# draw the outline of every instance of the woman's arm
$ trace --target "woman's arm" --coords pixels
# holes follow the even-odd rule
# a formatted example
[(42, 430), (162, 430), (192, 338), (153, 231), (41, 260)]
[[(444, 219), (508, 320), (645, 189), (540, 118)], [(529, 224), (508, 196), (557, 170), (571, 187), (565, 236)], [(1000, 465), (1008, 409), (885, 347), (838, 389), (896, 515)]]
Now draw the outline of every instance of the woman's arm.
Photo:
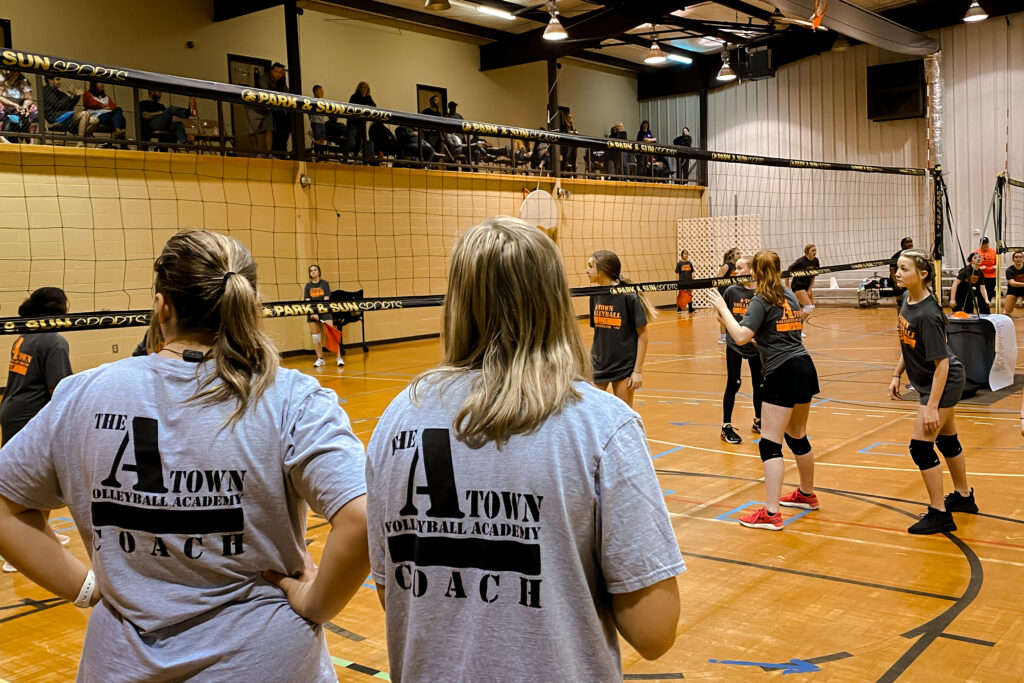
[(739, 324), (729, 310), (727, 304), (719, 292), (715, 288), (710, 288), (708, 294), (711, 302), (718, 312), (721, 322), (727, 331), (737, 344), (741, 346), (748, 343), (754, 339), (754, 331)]
[[(58, 596), (72, 602), (76, 600), (90, 570), (48, 532), (49, 527), (41, 511), (23, 507), (0, 495), (0, 553), (29, 579)], [(101, 598), (97, 588), (89, 605), (94, 605)]]
[(642, 385), (642, 370), (649, 341), (647, 325), (636, 328), (638, 336), (636, 355), (634, 368), (630, 377), (627, 382), (627, 387), (634, 390), (639, 389)]
[(902, 375), (905, 369), (904, 360), (901, 352), (893, 373), (889, 388), (889, 395), (892, 400), (902, 400), (902, 396), (899, 391), (901, 382)]
[(949, 297), (951, 307), (955, 311), (957, 308), (956, 297), (956, 293), (958, 289), (961, 282), (963, 282), (959, 278), (955, 278), (951, 286)]

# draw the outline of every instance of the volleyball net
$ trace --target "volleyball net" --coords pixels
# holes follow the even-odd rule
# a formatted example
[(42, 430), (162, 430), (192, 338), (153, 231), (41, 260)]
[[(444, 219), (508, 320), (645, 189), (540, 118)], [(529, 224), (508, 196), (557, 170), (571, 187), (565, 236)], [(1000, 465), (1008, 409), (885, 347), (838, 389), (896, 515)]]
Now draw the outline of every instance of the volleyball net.
[[(0, 331), (11, 334), (57, 329), (96, 330), (146, 325), (152, 300), (152, 263), (169, 237), (183, 228), (205, 228), (233, 235), (256, 256), (267, 317), (284, 318), (316, 312), (381, 311), (378, 325), (367, 334), (378, 340), (437, 333), (436, 311), (447, 285), (447, 257), (459, 233), (490, 215), (518, 215), (544, 229), (559, 244), (576, 297), (598, 293), (584, 277), (587, 255), (602, 248), (617, 252), (636, 290), (650, 293), (657, 304), (670, 305), (679, 286), (698, 289), (729, 283), (715, 276), (724, 250), (735, 246), (748, 255), (761, 248), (775, 248), (786, 266), (803, 253), (804, 244), (816, 244), (823, 267), (816, 274), (885, 266), (902, 237), (911, 236), (919, 246), (932, 244), (933, 216), (928, 174), (922, 169), (879, 167), (743, 155), (450, 119), (6, 50), (0, 53), (0, 66), (66, 80), (65, 89), (101, 80), (116, 102), (140, 102), (140, 91), (162, 90), (166, 102), (222, 124), (205, 137), (188, 129), (201, 154), (162, 152), (174, 143), (127, 142), (110, 133), (111, 150), (78, 149), (76, 135), (30, 131), (25, 139), (68, 145), (0, 145), (0, 213), (4, 247), (0, 254)], [(231, 152), (232, 143), (245, 133), (237, 122), (250, 106), (308, 116), (330, 116), (397, 129), (492, 140), (491, 147), (512, 150), (521, 142), (539, 164), (477, 164), (469, 161), (414, 160), (380, 150), (372, 164), (260, 158)], [(41, 285), (65, 288), (76, 314), (48, 321), (13, 316), (23, 297)], [(593, 162), (601, 180), (557, 177), (557, 164), (544, 165), (544, 146), (558, 159), (557, 149), (572, 149)], [(333, 288), (357, 293), (351, 300), (315, 303), (299, 301), (309, 265), (316, 263)], [(685, 160), (706, 185), (684, 184), (667, 175), (668, 159)], [(673, 272), (680, 248), (688, 249), (697, 272), (695, 281), (680, 286)], [(643, 169), (642, 178), (626, 178), (616, 169)]]
[(1001, 253), (1024, 250), (1024, 180), (1018, 180), (1002, 173), (997, 180), (995, 195), (995, 200), (997, 204), (997, 250)]

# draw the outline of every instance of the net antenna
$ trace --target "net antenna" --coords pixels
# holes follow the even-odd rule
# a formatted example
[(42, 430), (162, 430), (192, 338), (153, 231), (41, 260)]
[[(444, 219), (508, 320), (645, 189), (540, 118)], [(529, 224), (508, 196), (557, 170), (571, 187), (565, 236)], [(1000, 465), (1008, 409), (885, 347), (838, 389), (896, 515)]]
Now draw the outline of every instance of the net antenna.
[(820, 28), (821, 22), (827, 10), (829, 0), (815, 0), (813, 12), (810, 18), (811, 23), (814, 30), (819, 30)]

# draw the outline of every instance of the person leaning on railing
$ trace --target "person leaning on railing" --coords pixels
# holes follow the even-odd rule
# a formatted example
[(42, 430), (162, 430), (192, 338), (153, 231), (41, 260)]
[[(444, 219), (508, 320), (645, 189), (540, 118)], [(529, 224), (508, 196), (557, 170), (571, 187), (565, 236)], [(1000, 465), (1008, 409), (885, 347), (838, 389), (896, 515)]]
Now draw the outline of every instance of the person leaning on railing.
[[(75, 133), (80, 137), (87, 137), (99, 124), (98, 119), (84, 110), (75, 111), (76, 106), (84, 93), (84, 89), (78, 88), (71, 94), (62, 89), (63, 79), (58, 76), (44, 76), (45, 83), (43, 89), (43, 111), (47, 126), (51, 130)], [(76, 146), (82, 146), (83, 142), (78, 142)]]

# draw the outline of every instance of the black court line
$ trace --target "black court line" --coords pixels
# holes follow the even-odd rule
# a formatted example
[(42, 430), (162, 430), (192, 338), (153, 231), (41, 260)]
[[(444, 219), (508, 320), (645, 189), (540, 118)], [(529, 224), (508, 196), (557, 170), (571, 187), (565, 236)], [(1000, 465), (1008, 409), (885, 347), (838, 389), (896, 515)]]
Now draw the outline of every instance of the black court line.
[(656, 673), (652, 674), (623, 674), (623, 680), (664, 680), (668, 679), (675, 680), (684, 679), (684, 675), (681, 673)]
[(324, 522), (309, 526), (307, 526), (307, 531), (309, 531), (314, 530), (328, 525), (331, 523), (328, 521)]
[(69, 601), (54, 597), (45, 599), (40, 601), (24, 598), (18, 603), (13, 604), (0, 607), (0, 610), (15, 609), (25, 607), (30, 607), (34, 608), (27, 611), (16, 614), (0, 619), (0, 624), (16, 619), (34, 614), (59, 606), (70, 603)]
[(323, 623), (324, 628), (331, 632), (353, 641), (358, 642), (365, 640), (365, 637), (338, 626), (330, 621)]
[(946, 633), (941, 633), (938, 637), (989, 647), (994, 647), (996, 642), (991, 641)]
[(742, 566), (756, 568), (788, 574), (854, 585), (949, 601), (958, 601), (957, 597), (895, 586), (870, 582), (823, 574), (761, 564), (735, 559), (688, 552), (681, 552), (685, 556), (694, 557)]
[(854, 656), (850, 653), (846, 652), (840, 652), (829, 655), (827, 655), (803, 660), (816, 665), (818, 664), (827, 663), (832, 661), (836, 661), (852, 657)]

